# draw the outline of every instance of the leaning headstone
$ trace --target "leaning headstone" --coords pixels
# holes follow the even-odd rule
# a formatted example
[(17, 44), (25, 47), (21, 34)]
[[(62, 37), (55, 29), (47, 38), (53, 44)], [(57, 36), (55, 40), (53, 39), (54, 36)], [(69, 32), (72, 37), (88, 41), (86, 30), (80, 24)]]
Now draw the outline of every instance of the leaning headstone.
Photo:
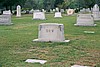
[(74, 9), (68, 9), (67, 11), (67, 15), (73, 15), (74, 13)]
[(21, 17), (21, 6), (19, 4), (17, 7), (17, 13), (16, 17)]
[(33, 19), (41, 20), (45, 20), (46, 18), (45, 17), (45, 13), (43, 12), (34, 12), (33, 15)]
[(94, 20), (100, 20), (100, 14), (99, 7), (96, 3), (93, 8), (93, 14)]
[(11, 15), (11, 11), (9, 10), (7, 11), (3, 11), (3, 15)]
[(96, 26), (96, 24), (94, 24), (94, 22), (93, 15), (91, 14), (78, 14), (77, 17), (77, 21), (75, 25), (78, 26)]
[(55, 16), (53, 17), (58, 18), (62, 17), (61, 12), (55, 12)]
[(43, 23), (39, 25), (39, 32), (38, 39), (32, 40), (34, 41), (47, 42), (69, 42), (71, 40), (65, 40), (64, 35), (64, 25), (63, 24), (53, 23)]
[(11, 23), (11, 15), (0, 15), (0, 25), (10, 25), (14, 23)]

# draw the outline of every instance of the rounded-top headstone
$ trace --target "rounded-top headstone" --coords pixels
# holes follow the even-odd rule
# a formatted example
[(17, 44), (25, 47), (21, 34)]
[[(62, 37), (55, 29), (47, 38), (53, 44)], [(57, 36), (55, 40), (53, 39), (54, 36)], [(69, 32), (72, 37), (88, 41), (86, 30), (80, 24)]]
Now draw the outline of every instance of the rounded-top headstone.
[(99, 7), (96, 3), (93, 8), (93, 11), (99, 11)]
[(17, 16), (16, 14), (17, 17), (21, 17), (21, 6), (19, 4), (17, 7)]

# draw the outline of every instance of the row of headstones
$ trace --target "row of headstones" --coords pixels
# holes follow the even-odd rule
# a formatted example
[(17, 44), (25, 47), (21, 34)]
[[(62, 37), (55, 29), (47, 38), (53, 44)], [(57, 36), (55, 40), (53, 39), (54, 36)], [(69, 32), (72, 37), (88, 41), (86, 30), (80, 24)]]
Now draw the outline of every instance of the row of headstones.
[[(34, 12), (33, 15), (33, 19), (38, 19), (42, 20), (47, 19), (45, 17), (45, 13), (43, 12)], [(61, 12), (55, 12), (55, 13), (54, 17), (57, 18), (63, 17), (62, 16)], [(74, 14), (74, 10), (71, 9), (67, 11), (67, 15), (73, 15)]]
[[(74, 25), (78, 25), (82, 26), (80, 25), (85, 26), (95, 26), (94, 22), (95, 18), (96, 20), (100, 20), (99, 12), (100, 14), (99, 9), (99, 8), (97, 4), (96, 4), (93, 9), (93, 15), (91, 14), (78, 14), (77, 19), (77, 23)], [(8, 11), (3, 11), (3, 15), (4, 13), (3, 17), (1, 14), (0, 19), (1, 23), (0, 24), (2, 24), (4, 23), (2, 22), (6, 22), (3, 24), (11, 24), (9, 23), (13, 24), (11, 22), (11, 14), (10, 10)], [(42, 20), (46, 19), (45, 16), (44, 12), (42, 12), (36, 11), (35, 13), (34, 11), (33, 18), (34, 19), (42, 19)], [(21, 8), (18, 4), (17, 9), (17, 15), (15, 16), (20, 17), (21, 17)], [(61, 12), (56, 12), (54, 17), (62, 17), (61, 14)], [(74, 10), (69, 9), (68, 14), (70, 15), (74, 13)], [(8, 17), (7, 15), (8, 13)], [(7, 22), (8, 20), (8, 23)]]
[(99, 7), (96, 3), (92, 9), (91, 7), (91, 11), (88, 7), (88, 9), (83, 8), (82, 11), (81, 9), (79, 13), (84, 14), (89, 13), (93, 15), (94, 20), (100, 20), (100, 14)]

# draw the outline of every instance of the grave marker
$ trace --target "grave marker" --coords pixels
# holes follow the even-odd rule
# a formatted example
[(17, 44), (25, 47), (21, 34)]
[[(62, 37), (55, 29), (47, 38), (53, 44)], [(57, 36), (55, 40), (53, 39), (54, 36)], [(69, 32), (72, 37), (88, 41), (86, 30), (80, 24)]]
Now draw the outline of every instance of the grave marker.
[(21, 17), (21, 6), (19, 4), (17, 7), (17, 13), (16, 17)]
[(93, 15), (91, 14), (78, 14), (77, 17), (77, 23), (74, 25), (79, 26), (96, 26), (96, 24), (94, 24), (94, 22)]
[(43, 23), (39, 25), (39, 30), (38, 39), (32, 40), (34, 41), (47, 42), (69, 42), (71, 40), (65, 40), (64, 35), (64, 25), (63, 24), (53, 23)]
[(34, 12), (33, 15), (33, 19), (41, 20), (45, 20), (46, 18), (45, 17), (45, 13), (43, 12)]
[(57, 18), (62, 17), (61, 12), (55, 12), (55, 16), (53, 17)]
[(0, 15), (0, 25), (11, 25), (12, 24), (11, 21), (11, 15)]

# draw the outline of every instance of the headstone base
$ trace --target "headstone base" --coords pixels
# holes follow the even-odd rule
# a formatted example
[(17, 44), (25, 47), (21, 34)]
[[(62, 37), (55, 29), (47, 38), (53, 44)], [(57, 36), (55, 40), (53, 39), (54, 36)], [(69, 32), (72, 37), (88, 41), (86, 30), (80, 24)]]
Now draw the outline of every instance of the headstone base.
[(0, 25), (13, 25), (13, 23), (12, 23), (8, 24), (10, 23), (4, 24), (6, 23), (0, 23)]
[(70, 42), (70, 40), (58, 41), (43, 41), (38, 39), (34, 39), (33, 42)]
[(100, 18), (94, 18), (94, 21), (100, 21)]
[(88, 25), (83, 24), (85, 25), (81, 24), (73, 24), (76, 26), (96, 26), (98, 24)]

